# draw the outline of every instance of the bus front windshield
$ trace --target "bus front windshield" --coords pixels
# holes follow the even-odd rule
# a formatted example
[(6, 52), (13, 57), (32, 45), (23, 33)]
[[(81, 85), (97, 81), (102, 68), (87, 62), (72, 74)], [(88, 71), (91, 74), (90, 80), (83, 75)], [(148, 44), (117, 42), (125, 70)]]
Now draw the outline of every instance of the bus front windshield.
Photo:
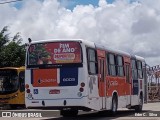
[(8, 69), (0, 69), (0, 94), (3, 94), (10, 93), (14, 92), (18, 90), (18, 74), (16, 70)]
[(63, 42), (53, 42), (43, 43), (31, 44), (28, 50), (28, 55), (27, 66), (33, 66), (31, 67), (37, 66), (48, 65), (46, 66), (60, 65), (69, 64), (73, 64), (82, 63), (81, 47), (79, 42), (67, 41)]

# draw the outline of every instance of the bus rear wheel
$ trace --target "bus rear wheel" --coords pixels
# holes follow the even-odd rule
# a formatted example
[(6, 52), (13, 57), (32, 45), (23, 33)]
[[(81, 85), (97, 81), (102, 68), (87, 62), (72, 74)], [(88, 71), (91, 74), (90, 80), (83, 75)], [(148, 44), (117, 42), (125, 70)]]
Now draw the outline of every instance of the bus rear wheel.
[(111, 115), (115, 116), (117, 112), (118, 102), (117, 100), (117, 96), (115, 94), (112, 99), (112, 106), (111, 111)]
[(143, 95), (140, 95), (139, 101), (139, 105), (136, 105), (135, 108), (136, 113), (137, 112), (141, 112), (143, 107)]
[(64, 117), (74, 117), (78, 115), (78, 110), (72, 109), (68, 109), (70, 110), (62, 110), (60, 111), (60, 115), (62, 115)]

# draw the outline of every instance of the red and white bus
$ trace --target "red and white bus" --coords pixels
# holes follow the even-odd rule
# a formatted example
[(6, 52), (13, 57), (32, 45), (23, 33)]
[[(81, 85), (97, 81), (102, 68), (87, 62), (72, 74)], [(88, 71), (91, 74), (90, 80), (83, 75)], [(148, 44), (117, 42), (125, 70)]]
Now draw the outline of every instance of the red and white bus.
[(128, 53), (117, 50), (111, 49), (110, 46), (104, 46), (96, 44), (93, 42), (82, 40), (71, 40), (47, 40), (35, 41), (30, 44), (28, 48), (26, 59), (25, 84), (26, 92), (25, 97), (26, 107), (31, 108), (51, 108), (61, 110), (61, 115), (66, 116), (73, 115), (77, 115), (79, 110), (95, 110), (99, 111), (108, 110), (112, 111), (113, 114), (115, 114), (118, 108), (122, 108), (135, 109), (137, 112), (142, 110), (144, 94), (144, 72), (145, 62), (144, 58), (138, 56), (132, 55)]

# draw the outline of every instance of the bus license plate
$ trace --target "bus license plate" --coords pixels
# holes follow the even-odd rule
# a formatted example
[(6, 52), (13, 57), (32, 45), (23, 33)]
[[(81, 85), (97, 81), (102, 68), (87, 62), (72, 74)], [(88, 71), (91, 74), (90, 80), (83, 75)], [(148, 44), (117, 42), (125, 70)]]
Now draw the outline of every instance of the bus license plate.
[(51, 90), (50, 89), (49, 94), (60, 94), (60, 90), (54, 89), (55, 90)]

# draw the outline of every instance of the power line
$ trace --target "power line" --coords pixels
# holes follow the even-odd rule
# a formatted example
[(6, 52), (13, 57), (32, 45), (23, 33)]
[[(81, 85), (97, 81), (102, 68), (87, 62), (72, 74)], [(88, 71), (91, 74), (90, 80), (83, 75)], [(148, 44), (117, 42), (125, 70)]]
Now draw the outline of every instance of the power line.
[(22, 1), (24, 0), (11, 0), (13, 1), (1, 2), (0, 3), (1, 4), (6, 4), (14, 2)]

